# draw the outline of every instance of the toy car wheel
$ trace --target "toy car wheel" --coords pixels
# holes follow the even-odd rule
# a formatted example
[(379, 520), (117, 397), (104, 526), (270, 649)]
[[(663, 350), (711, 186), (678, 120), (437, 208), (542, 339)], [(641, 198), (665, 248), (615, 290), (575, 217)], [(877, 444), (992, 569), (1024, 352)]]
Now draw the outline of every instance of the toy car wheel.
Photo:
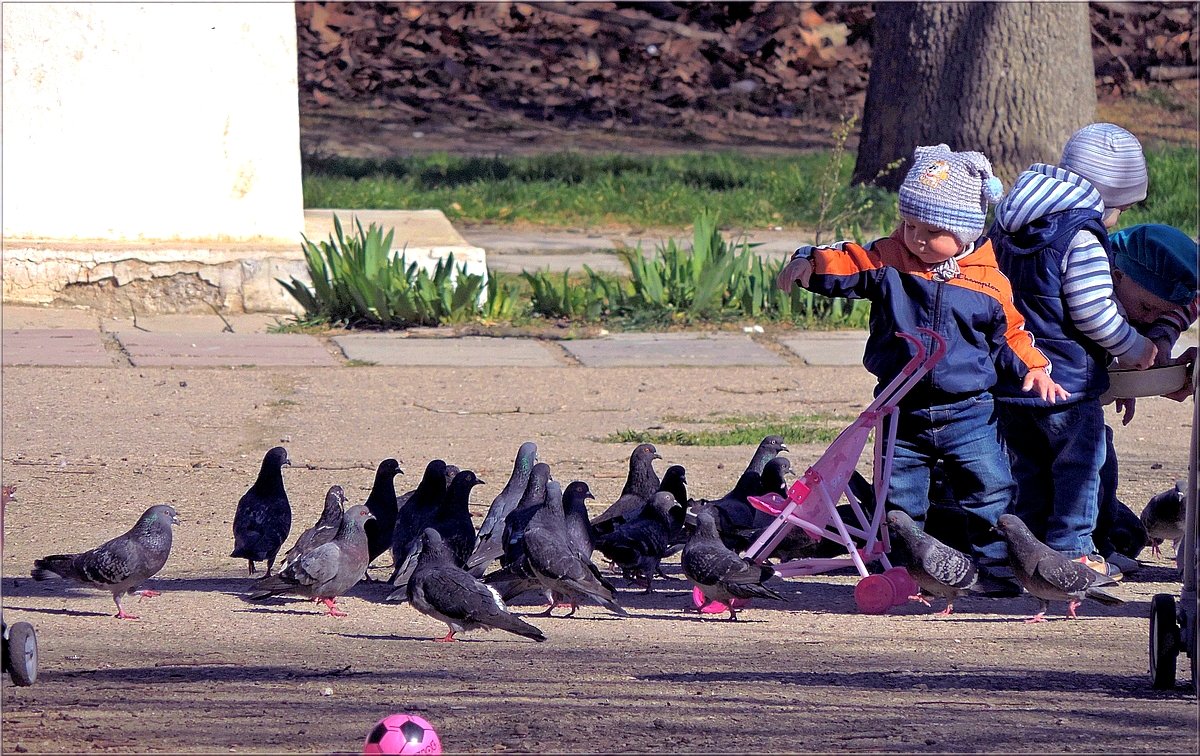
[(1171, 594), (1156, 594), (1153, 599), (1151, 605), (1149, 651), (1150, 672), (1153, 689), (1171, 689), (1175, 686), (1176, 664), (1179, 649), (1179, 630), (1177, 622), (1175, 599)]
[(18, 622), (10, 627), (6, 643), (7, 647), (9, 673), (14, 684), (18, 686), (29, 686), (36, 682), (38, 666), (38, 647), (36, 634), (31, 624), (24, 622)]

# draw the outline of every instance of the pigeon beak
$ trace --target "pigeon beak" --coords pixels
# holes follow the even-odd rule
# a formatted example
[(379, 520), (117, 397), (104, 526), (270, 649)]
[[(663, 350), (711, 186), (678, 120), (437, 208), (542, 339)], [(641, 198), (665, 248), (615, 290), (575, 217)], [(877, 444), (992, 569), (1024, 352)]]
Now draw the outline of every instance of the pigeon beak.
[(486, 481), (478, 478), (477, 477), (476, 482), (477, 485), (481, 485), (486, 484)]
[(784, 444), (780, 444), (780, 450), (781, 452), (785, 452), (789, 451), (788, 447)]
[(662, 458), (661, 454), (660, 454), (656, 452), (652, 456), (653, 459), (661, 460)]
[(587, 499), (594, 499), (596, 498), (593, 493), (589, 491), (585, 493), (584, 498)]
[(171, 520), (173, 525), (179, 525), (181, 522), (178, 516), (176, 515), (172, 515)]

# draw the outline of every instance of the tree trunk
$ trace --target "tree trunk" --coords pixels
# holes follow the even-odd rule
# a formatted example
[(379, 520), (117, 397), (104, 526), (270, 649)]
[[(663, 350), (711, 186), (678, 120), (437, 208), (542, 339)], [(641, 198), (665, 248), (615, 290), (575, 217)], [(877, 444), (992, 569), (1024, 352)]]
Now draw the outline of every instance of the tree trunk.
[[(860, 142), (853, 181), (898, 189), (907, 171), (907, 162), (916, 146), (946, 143), (955, 151), (973, 150), (985, 153), (1006, 185), (1032, 162), (1057, 163), (1063, 144), (1076, 129), (1094, 120), (1096, 100), (1087, 3), (1064, 2), (908, 3), (876, 3), (873, 51)], [(900, 158), (906, 162), (880, 177), (889, 164)]]

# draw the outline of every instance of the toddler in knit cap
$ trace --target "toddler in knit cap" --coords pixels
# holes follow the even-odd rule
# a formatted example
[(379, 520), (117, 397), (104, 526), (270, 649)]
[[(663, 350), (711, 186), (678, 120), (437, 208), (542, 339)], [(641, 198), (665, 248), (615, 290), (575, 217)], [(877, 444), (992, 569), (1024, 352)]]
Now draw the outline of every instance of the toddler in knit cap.
[(1108, 123), (1094, 123), (1079, 129), (1065, 144), (1059, 166), (1085, 178), (1099, 193), (1105, 207), (1104, 222), (1108, 228), (1113, 228), (1121, 211), (1146, 198), (1148, 186), (1148, 172), (1141, 144), (1135, 136), (1121, 127)]

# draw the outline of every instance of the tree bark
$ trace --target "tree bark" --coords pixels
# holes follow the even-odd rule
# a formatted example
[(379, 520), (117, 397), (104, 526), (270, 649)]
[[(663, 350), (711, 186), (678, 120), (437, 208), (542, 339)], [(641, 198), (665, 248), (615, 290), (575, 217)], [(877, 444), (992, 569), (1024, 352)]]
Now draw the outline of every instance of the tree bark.
[[(955, 151), (973, 150), (985, 153), (1006, 185), (1032, 162), (1057, 163), (1063, 144), (1075, 130), (1095, 119), (1096, 100), (1087, 3), (1064, 2), (906, 3), (876, 3), (873, 54), (853, 183), (871, 183), (897, 190), (907, 171), (907, 162), (916, 146), (946, 143)], [(906, 163), (880, 176), (898, 158)]]

